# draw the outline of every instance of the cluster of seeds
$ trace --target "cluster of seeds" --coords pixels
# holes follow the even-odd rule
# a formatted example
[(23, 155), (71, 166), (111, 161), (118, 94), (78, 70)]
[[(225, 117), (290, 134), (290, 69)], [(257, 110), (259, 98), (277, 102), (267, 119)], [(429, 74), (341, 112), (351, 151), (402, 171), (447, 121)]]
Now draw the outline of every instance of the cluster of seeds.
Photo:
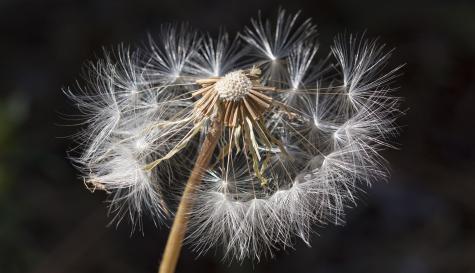
[(362, 37), (339, 35), (330, 49), (331, 58), (319, 58), (315, 26), (310, 19), (299, 21), (299, 15), (280, 11), (276, 21), (253, 20), (235, 40), (222, 31), (216, 39), (194, 31), (186, 25), (164, 26), (156, 42), (152, 40), (149, 52), (133, 51), (121, 48), (114, 58), (107, 56), (92, 67), (90, 85), (68, 93), (87, 117), (88, 127), (77, 136), (83, 153), (75, 159), (85, 175), (86, 185), (107, 191), (111, 198), (110, 207), (118, 223), (127, 215), (136, 224), (146, 214), (159, 223), (171, 215), (193, 165), (195, 157), (215, 118), (223, 118), (223, 131), (202, 182), (193, 196), (187, 239), (200, 254), (215, 246), (222, 246), (226, 256), (241, 260), (247, 257), (257, 258), (292, 245), (296, 236), (308, 243), (314, 223), (343, 223), (344, 208), (355, 204), (355, 195), (362, 187), (386, 178), (385, 162), (379, 151), (390, 146), (389, 138), (396, 133), (394, 123), (400, 112), (391, 84), (399, 67), (387, 69), (389, 54), (375, 41), (367, 41)]
[(243, 73), (244, 72), (239, 70), (237, 71), (231, 72), (225, 75), (223, 78), (216, 82), (216, 86), (215, 87), (216, 91), (221, 99), (226, 100), (236, 101), (241, 99), (247, 95), (248, 95), (251, 90), (252, 84), (251, 80)]

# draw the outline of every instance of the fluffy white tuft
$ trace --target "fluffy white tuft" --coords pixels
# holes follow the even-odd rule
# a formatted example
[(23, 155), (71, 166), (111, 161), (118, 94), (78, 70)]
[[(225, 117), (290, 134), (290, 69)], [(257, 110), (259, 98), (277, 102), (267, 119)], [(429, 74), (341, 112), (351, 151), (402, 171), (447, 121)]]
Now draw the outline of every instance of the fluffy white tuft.
[[(277, 141), (270, 143), (255, 141), (252, 148), (259, 160), (257, 169), (245, 151), (236, 149), (229, 150), (229, 140), (240, 131), (225, 130), (205, 177), (193, 196), (187, 240), (199, 254), (220, 246), (227, 258), (240, 260), (271, 255), (279, 249), (291, 248), (295, 238), (300, 238), (309, 245), (313, 224), (343, 223), (345, 208), (355, 205), (360, 189), (387, 177), (386, 163), (380, 154), (381, 149), (394, 147), (389, 141), (396, 133), (395, 120), (401, 113), (398, 109), (398, 99), (393, 96), (391, 84), (399, 68), (386, 68), (390, 55), (375, 41), (366, 41), (363, 36), (338, 36), (331, 48), (332, 55), (321, 62), (317, 56), (316, 28), (309, 19), (300, 21), (299, 14), (288, 14), (281, 9), (275, 21), (265, 21), (259, 16), (239, 37), (232, 39), (222, 30), (215, 40), (209, 35), (202, 36), (185, 25), (165, 25), (158, 39), (143, 53), (133, 52), (123, 47), (90, 67), (88, 85), (68, 94), (86, 118), (84, 131), (77, 135), (83, 153), (74, 159), (83, 171), (88, 187), (103, 189), (111, 195), (111, 210), (118, 222), (126, 215), (137, 223), (144, 214), (149, 214), (158, 223), (168, 216), (193, 165), (194, 157), (206, 133), (209, 119), (196, 120), (194, 91), (199, 90), (196, 80), (222, 77), (235, 71), (258, 67), (263, 71), (259, 84), (275, 88), (275, 92), (266, 93), (278, 107), (272, 108), (263, 114), (261, 123)], [(226, 95), (245, 96), (249, 90), (227, 90), (233, 86), (227, 83)], [(328, 74), (329, 69), (336, 69), (338, 73)]]

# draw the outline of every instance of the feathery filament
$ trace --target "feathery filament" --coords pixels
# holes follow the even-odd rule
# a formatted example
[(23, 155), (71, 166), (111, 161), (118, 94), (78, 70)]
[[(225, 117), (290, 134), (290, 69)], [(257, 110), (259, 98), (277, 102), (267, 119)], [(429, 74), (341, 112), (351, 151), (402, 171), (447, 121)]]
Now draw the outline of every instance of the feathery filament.
[(315, 26), (310, 19), (300, 21), (299, 14), (289, 15), (281, 9), (275, 22), (263, 21), (260, 16), (235, 39), (230, 39), (227, 33), (221, 31), (216, 41), (209, 35), (202, 36), (186, 25), (164, 26), (156, 42), (152, 41), (148, 51), (140, 52), (121, 47), (114, 56), (107, 55), (105, 59), (91, 66), (90, 85), (68, 94), (86, 117), (86, 128), (76, 136), (83, 152), (75, 161), (85, 175), (85, 184), (92, 190), (105, 190), (111, 198), (110, 209), (118, 223), (126, 216), (138, 223), (145, 213), (159, 223), (168, 217), (191, 171), (196, 153), (217, 117), (223, 119), (223, 129), (209, 166), (193, 197), (186, 240), (201, 254), (216, 246), (221, 246), (226, 257), (239, 260), (270, 255), (278, 249), (292, 247), (295, 236), (309, 244), (313, 224), (339, 223), (344, 221), (344, 208), (355, 204), (356, 194), (363, 187), (387, 177), (386, 163), (380, 154), (382, 149), (394, 147), (389, 141), (396, 133), (395, 120), (401, 113), (398, 109), (399, 99), (393, 96), (391, 85), (400, 67), (386, 69), (389, 53), (374, 40), (367, 41), (361, 36), (338, 36), (331, 48), (332, 57), (319, 62)]

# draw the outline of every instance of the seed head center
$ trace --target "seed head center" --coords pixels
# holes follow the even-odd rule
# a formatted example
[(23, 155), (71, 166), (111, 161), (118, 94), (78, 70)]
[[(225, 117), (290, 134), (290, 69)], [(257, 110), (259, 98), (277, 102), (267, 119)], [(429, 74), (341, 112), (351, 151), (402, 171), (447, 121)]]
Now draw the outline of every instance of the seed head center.
[(252, 87), (252, 83), (250, 79), (245, 75), (243, 71), (238, 70), (226, 74), (223, 78), (216, 82), (215, 89), (221, 99), (226, 100), (230, 100), (235, 101), (243, 98), (250, 92)]

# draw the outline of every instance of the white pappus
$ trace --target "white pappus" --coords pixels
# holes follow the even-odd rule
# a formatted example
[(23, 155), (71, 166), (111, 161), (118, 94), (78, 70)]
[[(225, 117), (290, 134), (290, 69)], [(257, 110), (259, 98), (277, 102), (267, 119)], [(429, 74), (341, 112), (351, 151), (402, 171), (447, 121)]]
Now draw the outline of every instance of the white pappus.
[(362, 36), (342, 35), (335, 38), (329, 57), (319, 58), (319, 46), (316, 39), (316, 27), (310, 19), (302, 20), (299, 15), (280, 10), (276, 20), (263, 21), (260, 16), (233, 39), (223, 29), (215, 40), (212, 35), (199, 33), (186, 25), (165, 25), (156, 39), (151, 39), (150, 46), (139, 51), (122, 47), (91, 66), (87, 85), (66, 93), (77, 105), (85, 119), (84, 129), (76, 137), (82, 152), (74, 161), (84, 173), (86, 185), (91, 189), (105, 190), (110, 195), (110, 208), (117, 223), (126, 216), (138, 224), (143, 215), (150, 215), (158, 225), (172, 215), (196, 156), (213, 120), (223, 119), (223, 131), (209, 166), (193, 197), (186, 239), (199, 254), (215, 247), (222, 247), (227, 258), (240, 260), (271, 255), (277, 250), (292, 247), (295, 237), (309, 244), (313, 224), (343, 223), (345, 208), (355, 204), (358, 191), (376, 181), (384, 180), (387, 175), (386, 163), (379, 153), (383, 148), (392, 148), (391, 139), (397, 132), (394, 122), (400, 114), (398, 98), (392, 95), (394, 89), (391, 85), (400, 67), (386, 69), (390, 55), (376, 40), (367, 40)]

